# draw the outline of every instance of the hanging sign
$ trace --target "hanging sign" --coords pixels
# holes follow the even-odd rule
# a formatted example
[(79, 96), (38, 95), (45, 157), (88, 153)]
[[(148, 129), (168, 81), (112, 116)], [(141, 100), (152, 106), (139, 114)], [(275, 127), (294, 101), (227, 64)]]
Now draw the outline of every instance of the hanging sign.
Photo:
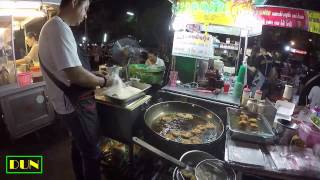
[(309, 11), (308, 12), (309, 27), (308, 31), (314, 33), (320, 34), (320, 14), (319, 12)]
[(213, 58), (213, 49), (214, 51), (213, 44), (213, 38), (211, 35), (207, 34), (198, 33), (184, 32), (175, 32), (174, 37), (172, 53), (172, 55), (177, 56), (187, 57), (201, 59), (207, 60), (211, 58)]
[(288, 8), (284, 7), (256, 7), (255, 12), (257, 16), (261, 20), (263, 25), (276, 26), (276, 27), (293, 28), (297, 28), (307, 30), (307, 26), (308, 26), (306, 14), (304, 10)]
[(176, 16), (187, 14), (191, 15), (194, 22), (207, 25), (212, 24), (219, 25), (234, 26), (238, 16), (244, 12), (252, 12), (252, 0), (178, 0), (177, 5), (175, 10), (176, 12)]

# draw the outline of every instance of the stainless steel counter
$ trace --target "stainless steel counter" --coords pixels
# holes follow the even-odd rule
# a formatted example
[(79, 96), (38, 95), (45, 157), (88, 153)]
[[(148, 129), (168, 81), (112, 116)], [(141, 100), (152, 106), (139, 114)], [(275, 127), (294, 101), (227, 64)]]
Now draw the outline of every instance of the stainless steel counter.
[(166, 86), (160, 90), (168, 92), (177, 93), (184, 95), (195, 97), (200, 99), (207, 100), (215, 102), (219, 104), (220, 103), (225, 105), (234, 106), (240, 106), (240, 98), (237, 98), (232, 95), (233, 94), (227, 93), (229, 94), (221, 93), (217, 95), (216, 95), (212, 93), (206, 93), (194, 91), (193, 89), (176, 87)]
[(41, 128), (49, 125), (53, 122), (54, 118), (54, 111), (47, 97), (46, 92), (46, 86), (45, 82), (39, 82), (24, 87), (20, 87), (16, 84), (12, 84), (7, 86), (0, 87), (0, 112), (3, 116), (3, 120), (10, 135), (11, 139), (16, 139), (35, 131)]
[[(266, 145), (250, 143), (231, 139), (230, 132), (226, 132), (225, 155), (224, 159), (228, 164), (230, 166), (235, 170), (244, 174), (249, 174), (271, 178), (282, 179), (305, 179), (303, 180), (312, 179), (319, 179), (320, 175), (314, 172), (299, 171), (287, 170), (280, 170), (276, 165)], [(290, 162), (284, 162), (284, 164), (289, 163)]]

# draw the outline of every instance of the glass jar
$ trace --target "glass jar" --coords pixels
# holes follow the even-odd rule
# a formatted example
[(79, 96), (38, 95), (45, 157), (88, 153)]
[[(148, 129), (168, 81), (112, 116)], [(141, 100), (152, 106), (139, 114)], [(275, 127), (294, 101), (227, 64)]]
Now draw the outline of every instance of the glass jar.
[(265, 106), (265, 101), (264, 100), (260, 100), (258, 103), (257, 108), (257, 113), (259, 114), (263, 114)]
[(258, 101), (262, 99), (262, 93), (264, 93), (260, 90), (256, 90), (254, 97), (254, 99), (256, 99)]
[(247, 107), (249, 112), (256, 113), (257, 113), (257, 101), (254, 99), (253, 98), (249, 98), (248, 102), (247, 103)]

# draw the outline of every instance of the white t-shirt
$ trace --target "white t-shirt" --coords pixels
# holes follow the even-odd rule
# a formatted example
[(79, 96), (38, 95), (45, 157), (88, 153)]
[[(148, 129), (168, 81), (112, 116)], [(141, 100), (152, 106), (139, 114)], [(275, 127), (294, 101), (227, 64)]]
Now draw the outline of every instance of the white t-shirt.
[(316, 106), (316, 105), (320, 105), (320, 87), (318, 86), (314, 86), (311, 90), (308, 96), (308, 99), (311, 100), (311, 104), (310, 105), (312, 108)]
[(165, 66), (165, 64), (163, 60), (161, 58), (157, 57), (157, 61), (156, 61), (155, 65), (161, 66)]
[[(69, 86), (70, 83), (63, 71), (64, 69), (72, 67), (82, 66), (82, 65), (77, 53), (77, 47), (75, 39), (71, 30), (69, 26), (59, 17), (55, 16), (44, 25), (41, 31), (39, 39), (39, 56), (44, 66), (59, 80), (65, 84)], [(47, 92), (50, 99), (53, 104), (55, 111), (59, 114), (67, 114), (72, 113), (74, 109), (68, 98), (64, 94), (54, 83), (42, 69), (42, 71), (47, 87)]]

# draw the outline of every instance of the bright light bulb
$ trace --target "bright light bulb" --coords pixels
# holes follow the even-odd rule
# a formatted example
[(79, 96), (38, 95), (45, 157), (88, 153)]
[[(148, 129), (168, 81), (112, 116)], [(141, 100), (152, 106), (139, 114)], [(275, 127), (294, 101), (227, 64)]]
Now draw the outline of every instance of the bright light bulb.
[(36, 9), (40, 8), (41, 4), (41, 3), (39, 0), (38, 2), (34, 1), (33, 2), (29, 1), (10, 1), (6, 0), (4, 1), (0, 1), (0, 9)]
[(127, 11), (126, 14), (130, 16), (134, 16), (134, 13), (133, 12)]
[(292, 46), (296, 44), (295, 43), (294, 41), (290, 41), (290, 43)]
[(5, 16), (22, 17), (44, 17), (45, 15), (45, 13), (44, 12), (33, 9), (1, 9), (0, 7), (0, 16)]
[(285, 46), (285, 50), (288, 51), (290, 51), (291, 47), (290, 49), (290, 46)]

